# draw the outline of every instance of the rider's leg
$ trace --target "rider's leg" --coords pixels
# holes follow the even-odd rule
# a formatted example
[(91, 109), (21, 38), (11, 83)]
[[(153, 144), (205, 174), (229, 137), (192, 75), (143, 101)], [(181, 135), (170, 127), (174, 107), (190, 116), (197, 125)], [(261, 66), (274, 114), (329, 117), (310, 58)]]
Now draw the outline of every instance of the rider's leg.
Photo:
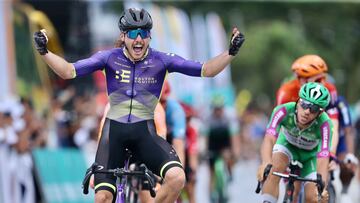
[(95, 198), (95, 203), (112, 203), (113, 198), (113, 194), (110, 192), (105, 190), (101, 190), (97, 192), (96, 191)]
[(165, 175), (164, 181), (161, 187), (156, 196), (155, 201), (155, 202), (160, 203), (173, 203), (178, 197), (185, 184), (185, 174), (183, 169), (179, 167), (173, 167), (169, 169), (168, 170)]
[[(122, 140), (117, 140), (113, 138), (119, 137), (123, 138), (127, 136), (110, 136), (110, 132), (119, 132), (122, 127), (120, 123), (106, 119), (104, 125), (102, 129), (95, 160), (96, 164), (97, 163), (105, 169), (111, 169), (115, 168), (120, 167), (119, 163), (124, 163), (124, 151), (125, 147)], [(95, 201), (95, 203), (111, 203), (115, 197), (116, 193), (116, 187), (115, 185), (116, 181), (116, 177), (111, 175), (101, 174), (95, 174), (94, 177)]]
[(279, 185), (280, 177), (278, 177), (274, 175), (272, 175), (272, 172), (276, 171), (277, 172), (281, 172), (281, 173), (285, 171), (288, 165), (289, 161), (289, 159), (287, 155), (281, 152), (276, 152), (272, 154), (272, 166), (273, 164), (271, 171), (264, 184), (263, 189), (263, 198), (264, 202), (269, 201), (267, 202), (272, 202), (278, 198), (279, 192)]
[(164, 203), (173, 203), (178, 197), (182, 188), (184, 187), (185, 181), (185, 174), (178, 156), (175, 151), (170, 144), (155, 133), (155, 127), (153, 121), (149, 121), (141, 124), (146, 124), (146, 128), (141, 128), (145, 130), (143, 130), (138, 132), (139, 136), (141, 135), (141, 139), (136, 139), (136, 142), (134, 142), (135, 148), (134, 152), (141, 161), (155, 174), (163, 178), (164, 180), (162, 186), (156, 195), (155, 202)]
[(188, 196), (188, 199), (189, 203), (195, 203), (195, 181), (190, 181), (186, 183), (185, 189)]
[(306, 184), (305, 182), (305, 202), (308, 203), (317, 203), (318, 201), (318, 192), (316, 184), (311, 182), (307, 182)]

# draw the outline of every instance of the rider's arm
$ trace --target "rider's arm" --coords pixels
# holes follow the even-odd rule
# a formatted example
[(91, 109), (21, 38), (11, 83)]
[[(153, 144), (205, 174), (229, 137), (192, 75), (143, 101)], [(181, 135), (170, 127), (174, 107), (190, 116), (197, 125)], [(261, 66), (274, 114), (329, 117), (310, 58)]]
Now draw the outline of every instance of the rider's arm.
[[(321, 137), (321, 142), (319, 142), (319, 147), (317, 155), (317, 172), (321, 174), (322, 175), (322, 179), (327, 185), (328, 174), (329, 170), (328, 169), (329, 162), (331, 141), (333, 132), (333, 128), (332, 123), (329, 118), (324, 122), (320, 125), (320, 129), (319, 129)], [(327, 117), (325, 112), (325, 115), (320, 115), (323, 117)]]
[(337, 106), (339, 110), (339, 118), (341, 114), (343, 128), (344, 126), (344, 132), (346, 144), (347, 152), (348, 153), (354, 154), (354, 144), (355, 134), (352, 124), (349, 106), (347, 102), (344, 97), (339, 97), (339, 101), (337, 105)]
[(232, 32), (233, 34), (230, 44), (229, 50), (225, 51), (219, 55), (207, 61), (203, 64), (197, 62), (184, 60), (180, 58), (174, 54), (165, 54), (168, 56), (163, 57), (164, 62), (166, 67), (169, 72), (179, 72), (188, 75), (192, 76), (213, 77), (222, 71), (226, 66), (230, 64), (231, 61), (237, 53), (245, 39), (243, 34), (240, 33), (237, 28), (234, 28)]
[(205, 62), (203, 66), (202, 72), (202, 76), (205, 77), (213, 77), (217, 75), (219, 73), (228, 65), (229, 65), (234, 56), (229, 55), (228, 51), (226, 51), (221, 54)]
[(325, 187), (327, 185), (328, 181), (328, 175), (329, 171), (328, 169), (329, 161), (329, 157), (325, 157), (319, 158), (318, 156), (317, 161), (317, 172), (322, 175), (322, 179), (325, 183)]
[[(215, 57), (205, 62), (202, 69), (202, 76), (205, 77), (213, 77), (217, 75), (219, 73), (227, 66), (228, 66), (241, 46), (244, 40), (244, 37), (237, 28), (234, 28), (232, 32), (233, 35), (231, 41), (230, 45), (230, 49)], [(233, 48), (237, 48), (235, 54), (231, 53)]]
[(355, 132), (352, 126), (348, 126), (344, 128), (345, 132), (345, 136), (347, 151), (347, 153), (354, 154), (354, 144), (355, 136)]
[(71, 79), (75, 77), (76, 76), (75, 69), (73, 64), (66, 61), (66, 60), (59, 56), (55, 54), (50, 51), (48, 51), (48, 53), (44, 55), (41, 55), (41, 56), (45, 63), (47, 63), (54, 72), (63, 79)]
[(42, 30), (34, 33), (34, 44), (36, 48), (39, 52), (44, 62), (48, 64), (53, 71), (63, 79), (70, 79), (74, 78), (79, 75), (80, 76), (85, 75), (104, 68), (109, 57), (112, 52), (110, 51), (101, 51), (86, 59), (78, 61), (73, 64), (68, 62), (63, 58), (55, 54), (48, 50), (47, 51), (47, 46), (48, 38), (46, 35), (46, 31)]
[(336, 153), (339, 140), (339, 122), (337, 118), (332, 118), (331, 120), (333, 124), (332, 136), (331, 143), (331, 147), (330, 151), (334, 156)]
[(273, 111), (269, 122), (267, 126), (266, 132), (261, 148), (261, 155), (262, 163), (265, 164), (271, 163), (272, 151), (273, 147), (275, 144), (281, 128), (281, 123), (285, 117), (287, 111), (285, 106), (283, 105), (278, 105)]
[(274, 144), (275, 146), (276, 141), (276, 137), (269, 134), (266, 134), (262, 143), (260, 152), (261, 154), (261, 156), (262, 164), (266, 164), (271, 163), (272, 155), (272, 151)]

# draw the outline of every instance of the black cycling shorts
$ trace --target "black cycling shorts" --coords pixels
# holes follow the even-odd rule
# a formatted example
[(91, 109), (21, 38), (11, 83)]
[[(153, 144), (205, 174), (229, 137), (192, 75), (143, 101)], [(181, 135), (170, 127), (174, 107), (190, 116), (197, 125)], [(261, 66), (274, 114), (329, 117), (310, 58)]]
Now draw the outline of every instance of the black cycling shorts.
[[(156, 134), (155, 124), (153, 120), (143, 121), (135, 123), (125, 124), (127, 123), (120, 123), (114, 120), (106, 119), (103, 128), (96, 155), (95, 161), (106, 169), (111, 169), (123, 167), (126, 157), (125, 149), (128, 148), (136, 158), (139, 161), (143, 163), (155, 174), (161, 177), (165, 177), (166, 171), (173, 167), (182, 167), (181, 163), (175, 151), (168, 142)], [(105, 174), (95, 174), (95, 192), (102, 190), (106, 190), (112, 192), (115, 196), (116, 192), (116, 176)]]

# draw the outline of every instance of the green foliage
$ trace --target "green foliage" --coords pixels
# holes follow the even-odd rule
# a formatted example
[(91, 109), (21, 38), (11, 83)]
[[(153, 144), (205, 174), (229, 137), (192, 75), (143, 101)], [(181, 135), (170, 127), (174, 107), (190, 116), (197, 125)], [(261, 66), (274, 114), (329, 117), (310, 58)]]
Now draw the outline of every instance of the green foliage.
[(276, 90), (286, 76), (291, 75), (290, 67), (294, 59), (305, 53), (304, 49), (312, 52), (313, 48), (307, 42), (303, 35), (303, 32), (297, 27), (291, 24), (281, 21), (275, 20), (277, 21), (264, 21), (254, 24), (245, 32), (246, 40), (240, 54), (234, 61), (232, 65), (233, 80), (237, 87), (245, 88), (254, 93), (274, 93), (272, 94), (267, 94), (274, 100)]
[(195, 2), (178, 2), (174, 4), (190, 13), (194, 11), (206, 13), (210, 11), (215, 11), (222, 17), (226, 30), (230, 31), (232, 26), (237, 25), (245, 34), (246, 40), (238, 56), (232, 65), (233, 81), (238, 89), (249, 88), (255, 97), (264, 93), (273, 99), (277, 90), (284, 78), (291, 75), (290, 68), (293, 61), (298, 57), (304, 54), (318, 54), (328, 63), (330, 73), (334, 76), (339, 94), (346, 96), (351, 103), (358, 100), (360, 96), (360, 80), (356, 79), (360, 76), (360, 3), (324, 2), (304, 2), (300, 3), (268, 2), (213, 2), (197, 1)]

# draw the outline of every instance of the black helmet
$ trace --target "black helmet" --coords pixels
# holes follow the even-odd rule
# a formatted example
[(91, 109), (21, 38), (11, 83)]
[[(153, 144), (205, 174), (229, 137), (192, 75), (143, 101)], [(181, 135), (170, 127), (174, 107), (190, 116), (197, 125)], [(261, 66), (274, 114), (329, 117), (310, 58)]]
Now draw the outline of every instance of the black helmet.
[(146, 10), (142, 9), (141, 10), (134, 8), (129, 8), (131, 9), (126, 9), (121, 16), (118, 23), (118, 28), (119, 26), (120, 31), (126, 31), (139, 28), (149, 30), (151, 29), (153, 25), (151, 16), (150, 15)]

